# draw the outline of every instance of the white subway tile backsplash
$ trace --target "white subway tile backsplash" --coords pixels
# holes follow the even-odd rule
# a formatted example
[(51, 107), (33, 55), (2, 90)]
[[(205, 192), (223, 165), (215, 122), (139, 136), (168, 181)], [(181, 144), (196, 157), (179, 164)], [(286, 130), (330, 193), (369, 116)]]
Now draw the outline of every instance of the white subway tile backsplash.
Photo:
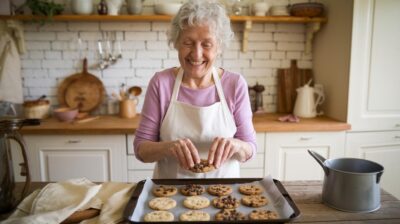
[(56, 40), (56, 34), (53, 32), (25, 32), (25, 40), (32, 41), (49, 41)]
[(151, 26), (150, 22), (104, 22), (100, 23), (100, 30), (103, 31), (149, 31), (151, 30)]
[(50, 42), (40, 41), (26, 41), (25, 44), (27, 51), (34, 50), (50, 50), (51, 48), (51, 44)]
[(62, 52), (60, 51), (45, 51), (45, 59), (61, 59), (62, 57)]
[[(120, 84), (124, 83), (129, 86), (136, 85), (141, 86), (144, 92), (140, 98), (139, 113), (141, 109), (148, 83), (156, 72), (170, 67), (179, 66), (177, 51), (168, 45), (166, 33), (169, 28), (169, 22), (56, 22), (43, 25), (24, 23), (27, 53), (21, 57), (22, 61), (22, 71), (25, 98), (34, 98), (46, 94), (51, 101), (52, 105), (57, 105), (57, 87), (67, 76), (82, 71), (82, 58), (88, 58), (89, 72), (100, 78), (106, 89), (107, 98), (111, 97), (111, 93), (118, 90)], [(241, 73), (250, 85), (260, 84), (266, 86), (263, 95), (265, 112), (276, 112), (277, 69), (289, 67), (291, 59), (297, 59), (299, 68), (312, 68), (312, 55), (304, 53), (305, 45), (305, 24), (265, 23), (253, 23), (248, 38), (247, 52), (242, 52), (243, 23), (233, 23), (232, 26), (235, 32), (235, 36), (229, 47), (218, 58), (215, 64), (228, 70)], [(116, 40), (120, 40), (122, 51), (122, 57), (117, 63), (102, 71), (98, 69), (99, 57), (97, 41), (102, 39), (106, 33), (115, 33)], [(78, 46), (78, 38), (82, 40)]]
[(44, 57), (44, 53), (43, 51), (39, 51), (33, 50), (35, 51), (30, 51), (29, 54), (29, 58), (32, 59), (43, 59)]

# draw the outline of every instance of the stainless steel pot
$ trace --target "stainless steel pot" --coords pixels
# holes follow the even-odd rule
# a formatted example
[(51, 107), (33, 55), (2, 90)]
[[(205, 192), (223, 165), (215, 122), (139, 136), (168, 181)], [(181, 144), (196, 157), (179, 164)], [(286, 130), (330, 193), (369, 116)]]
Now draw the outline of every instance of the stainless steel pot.
[(308, 150), (309, 154), (321, 165), (325, 173), (322, 194), (322, 201), (327, 205), (336, 209), (348, 212), (371, 212), (380, 209), (380, 189), (379, 182), (384, 170), (384, 167), (377, 163), (363, 159), (351, 158), (326, 159), (317, 153), (310, 150)]

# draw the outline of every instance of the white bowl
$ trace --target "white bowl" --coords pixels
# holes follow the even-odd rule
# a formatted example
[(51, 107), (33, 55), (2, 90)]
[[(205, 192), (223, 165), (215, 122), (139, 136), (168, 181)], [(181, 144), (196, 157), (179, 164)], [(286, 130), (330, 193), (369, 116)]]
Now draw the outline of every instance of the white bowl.
[(177, 13), (182, 5), (181, 3), (158, 3), (160, 4), (155, 4), (154, 9), (156, 14), (165, 15), (169, 15), (173, 16), (173, 15), (177, 14)]

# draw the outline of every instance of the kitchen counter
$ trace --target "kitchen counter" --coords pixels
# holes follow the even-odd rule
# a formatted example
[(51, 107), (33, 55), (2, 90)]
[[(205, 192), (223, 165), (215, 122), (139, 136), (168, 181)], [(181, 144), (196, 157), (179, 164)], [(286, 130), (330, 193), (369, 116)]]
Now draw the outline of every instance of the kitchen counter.
[[(124, 119), (117, 116), (104, 115), (99, 117), (98, 119), (83, 123), (68, 123), (60, 122), (54, 118), (44, 119), (40, 126), (27, 126), (22, 128), (21, 133), (24, 134), (127, 134), (134, 133), (138, 126), (139, 125), (140, 115), (130, 119)], [(344, 131), (350, 129), (350, 125), (344, 122), (337, 121), (326, 117), (322, 117), (302, 119), (297, 123), (281, 122), (277, 120), (280, 114), (256, 114), (253, 118), (253, 122), (256, 132), (285, 132), (318, 131)]]
[[(301, 214), (294, 222), (297, 223), (355, 223), (400, 223), (400, 201), (385, 191), (381, 190), (381, 208), (375, 212), (367, 213), (351, 213), (339, 211), (326, 206), (321, 202), (322, 182), (320, 181), (283, 181), (282, 183), (300, 210)], [(33, 182), (30, 191), (44, 187), (46, 183), (40, 182)], [(23, 184), (18, 182), (17, 187), (22, 188)], [(6, 216), (0, 214), (0, 220), (5, 218)]]

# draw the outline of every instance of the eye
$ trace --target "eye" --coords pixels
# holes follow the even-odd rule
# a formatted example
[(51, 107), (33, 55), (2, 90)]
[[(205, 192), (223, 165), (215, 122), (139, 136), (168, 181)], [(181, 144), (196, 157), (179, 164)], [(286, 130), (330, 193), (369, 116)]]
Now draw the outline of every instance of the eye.
[(184, 41), (183, 44), (185, 46), (191, 46), (193, 43), (190, 41)]
[(213, 43), (209, 42), (204, 42), (202, 45), (204, 46), (202, 47), (209, 48), (213, 47)]

